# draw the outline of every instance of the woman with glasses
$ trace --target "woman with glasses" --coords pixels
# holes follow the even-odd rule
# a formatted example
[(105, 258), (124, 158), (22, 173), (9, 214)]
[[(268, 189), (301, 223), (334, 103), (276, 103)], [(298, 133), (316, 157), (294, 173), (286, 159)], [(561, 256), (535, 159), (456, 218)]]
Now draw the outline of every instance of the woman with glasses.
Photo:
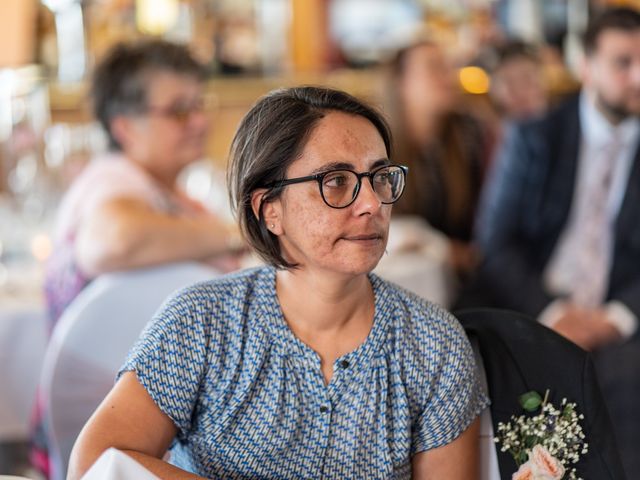
[[(185, 166), (203, 157), (207, 120), (203, 107), (204, 69), (190, 55), (187, 48), (162, 41), (153, 40), (140, 43), (119, 45), (110, 51), (96, 68), (91, 89), (94, 111), (108, 138), (110, 152), (92, 160), (75, 180), (61, 202), (54, 234), (54, 249), (46, 267), (45, 287), (49, 324), (52, 329), (64, 310), (89, 282), (105, 273), (187, 260), (205, 261), (222, 270), (230, 270), (237, 262), (232, 254), (241, 246), (239, 232), (206, 210), (202, 205), (186, 196), (176, 183), (178, 175)], [(33, 416), (31, 462), (47, 476), (49, 468), (46, 440), (41, 419), (44, 401), (38, 398)]]
[(239, 237), (236, 232), (184, 194), (176, 184), (177, 176), (185, 166), (202, 158), (208, 123), (203, 107), (204, 69), (190, 55), (187, 48), (162, 41), (155, 40), (142, 43), (117, 45), (95, 69), (91, 91), (95, 114), (107, 135), (110, 149), (107, 154), (92, 160), (66, 193), (59, 210), (54, 253), (47, 268), (46, 289), (51, 327), (66, 307), (92, 279), (104, 273), (184, 260), (204, 260), (217, 259), (228, 251), (230, 240)]
[[(408, 170), (391, 162), (390, 135), (382, 116), (346, 93), (311, 86), (274, 91), (259, 101), (243, 119), (232, 144), (228, 176), (230, 192), (245, 239), (268, 265), (189, 287), (168, 300), (142, 334), (121, 371), (116, 385), (80, 434), (71, 457), (70, 478), (79, 478), (103, 451), (114, 446), (126, 452), (161, 478), (328, 478), (445, 478), (450, 480), (476, 478), (478, 415), (488, 402), (478, 383), (472, 353), (461, 326), (448, 312), (371, 274), (385, 250), (392, 205), (402, 195)], [(170, 465), (161, 459), (171, 446)]]

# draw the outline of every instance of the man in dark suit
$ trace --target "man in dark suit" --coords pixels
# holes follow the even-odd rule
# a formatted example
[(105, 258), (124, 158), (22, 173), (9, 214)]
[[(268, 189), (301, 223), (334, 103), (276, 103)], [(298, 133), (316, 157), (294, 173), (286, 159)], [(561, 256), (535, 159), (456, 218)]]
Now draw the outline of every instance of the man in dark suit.
[(478, 225), (478, 241), (485, 256), (475, 282), (483, 293), (483, 303), (524, 312), (586, 349), (594, 351), (597, 369), (617, 433), (625, 465), (632, 479), (640, 470), (640, 410), (634, 402), (640, 397), (640, 341), (637, 329), (640, 312), (640, 108), (640, 12), (630, 9), (619, 8), (605, 11), (591, 23), (585, 36), (585, 57), (582, 70), (583, 89), (580, 95), (542, 118), (514, 127), (506, 141), (487, 190)]

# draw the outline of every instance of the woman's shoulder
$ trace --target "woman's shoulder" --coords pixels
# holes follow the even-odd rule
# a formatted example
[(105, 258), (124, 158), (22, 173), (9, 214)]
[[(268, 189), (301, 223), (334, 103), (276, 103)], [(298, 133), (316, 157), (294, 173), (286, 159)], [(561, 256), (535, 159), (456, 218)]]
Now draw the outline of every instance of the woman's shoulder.
[(74, 230), (79, 222), (87, 215), (104, 202), (117, 197), (132, 197), (144, 200), (156, 199), (157, 193), (149, 176), (131, 162), (127, 161), (122, 155), (111, 153), (93, 159), (88, 163), (74, 180), (64, 195), (58, 211), (57, 230), (57, 237), (65, 237), (69, 232)]
[(85, 199), (119, 196), (131, 196), (151, 200), (161, 193), (162, 189), (158, 187), (152, 176), (143, 168), (132, 161), (128, 160), (124, 155), (115, 152), (111, 152), (92, 159), (73, 182), (69, 192), (75, 192), (75, 196), (79, 196)]
[(246, 316), (253, 306), (260, 303), (268, 290), (270, 278), (274, 275), (270, 267), (256, 267), (250, 269), (242, 270), (219, 276), (192, 284), (176, 291), (166, 300), (161, 312), (164, 314), (184, 322), (190, 318), (197, 321), (213, 322), (219, 325), (222, 321), (236, 321), (242, 317)]
[(386, 301), (394, 301), (399, 303), (406, 315), (406, 319), (416, 323), (422, 324), (426, 320), (448, 323), (458, 323), (454, 316), (444, 307), (439, 304), (422, 297), (390, 281), (374, 276), (375, 280), (378, 285), (377, 290), (382, 291)]
[(271, 274), (269, 267), (254, 267), (214, 277), (208, 280), (198, 282), (178, 290), (172, 297), (172, 301), (182, 303), (186, 305), (192, 305), (204, 303), (221, 302), (242, 298), (250, 301), (252, 297), (258, 300), (261, 293), (258, 291), (264, 286)]
[(168, 297), (148, 325), (147, 337), (154, 338), (158, 344), (181, 344), (186, 342), (204, 352), (208, 352), (209, 361), (223, 361), (224, 352), (239, 347), (249, 336), (255, 342), (263, 336), (263, 329), (255, 326), (261, 316), (254, 314), (260, 305), (259, 286), (269, 274), (267, 268), (253, 268), (195, 283), (178, 290)]
[(466, 377), (473, 374), (473, 355), (469, 341), (461, 324), (447, 309), (385, 281), (385, 287), (392, 293), (395, 312), (392, 315), (392, 326), (387, 336), (385, 350), (392, 361), (398, 363), (402, 372), (405, 386), (421, 403), (427, 402), (432, 388), (435, 384), (439, 384), (441, 388), (449, 384), (456, 377)]
[(144, 172), (132, 162), (127, 160), (127, 158), (121, 154), (113, 152), (109, 152), (95, 157), (84, 167), (74, 182), (81, 184), (92, 180), (103, 175), (116, 176), (127, 175), (144, 176)]
[(394, 304), (390, 310), (394, 317), (394, 328), (395, 336), (413, 340), (409, 344), (418, 349), (436, 349), (445, 348), (448, 343), (466, 342), (466, 337), (463, 327), (453, 314), (444, 307), (392, 283), (378, 277), (377, 282), (379, 283), (378, 290), (384, 291), (385, 301)]
[(237, 358), (237, 354), (248, 341), (253, 347), (264, 344), (262, 329), (254, 327), (260, 316), (252, 315), (255, 307), (250, 302), (254, 301), (255, 286), (269, 276), (268, 268), (255, 268), (221, 276), (193, 284), (178, 290), (168, 297), (152, 319), (147, 325), (134, 351), (137, 356), (139, 351), (146, 355), (150, 352), (159, 352), (171, 345), (167, 354), (173, 358), (181, 352), (188, 350), (192, 356), (197, 356), (199, 361), (222, 368)]

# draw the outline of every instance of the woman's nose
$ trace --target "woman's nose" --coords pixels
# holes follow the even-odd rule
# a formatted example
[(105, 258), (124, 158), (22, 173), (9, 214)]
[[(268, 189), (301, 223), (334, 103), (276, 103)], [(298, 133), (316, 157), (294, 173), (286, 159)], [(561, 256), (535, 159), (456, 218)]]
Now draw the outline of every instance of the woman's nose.
[(376, 192), (374, 191), (370, 177), (362, 178), (359, 193), (354, 203), (356, 212), (359, 215), (366, 213), (374, 213), (378, 211), (382, 204)]
[(195, 110), (189, 113), (188, 124), (190, 128), (195, 130), (206, 129), (209, 127), (209, 117), (205, 111), (201, 110)]

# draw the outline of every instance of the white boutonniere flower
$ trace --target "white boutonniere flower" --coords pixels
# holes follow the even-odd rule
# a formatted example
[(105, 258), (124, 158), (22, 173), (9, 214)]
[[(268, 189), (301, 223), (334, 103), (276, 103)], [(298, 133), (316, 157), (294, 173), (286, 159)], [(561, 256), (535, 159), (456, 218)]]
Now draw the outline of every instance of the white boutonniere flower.
[(576, 405), (563, 398), (559, 409), (548, 401), (549, 391), (547, 389), (544, 399), (536, 392), (528, 392), (520, 397), (519, 401), (525, 411), (530, 413), (511, 417), (509, 424), (499, 423), (495, 442), (501, 444), (501, 451), (510, 453), (519, 468), (512, 476), (512, 480), (579, 480), (575, 469), (571, 466), (579, 461), (580, 456), (587, 453), (588, 447), (580, 422), (585, 417), (577, 412)]

